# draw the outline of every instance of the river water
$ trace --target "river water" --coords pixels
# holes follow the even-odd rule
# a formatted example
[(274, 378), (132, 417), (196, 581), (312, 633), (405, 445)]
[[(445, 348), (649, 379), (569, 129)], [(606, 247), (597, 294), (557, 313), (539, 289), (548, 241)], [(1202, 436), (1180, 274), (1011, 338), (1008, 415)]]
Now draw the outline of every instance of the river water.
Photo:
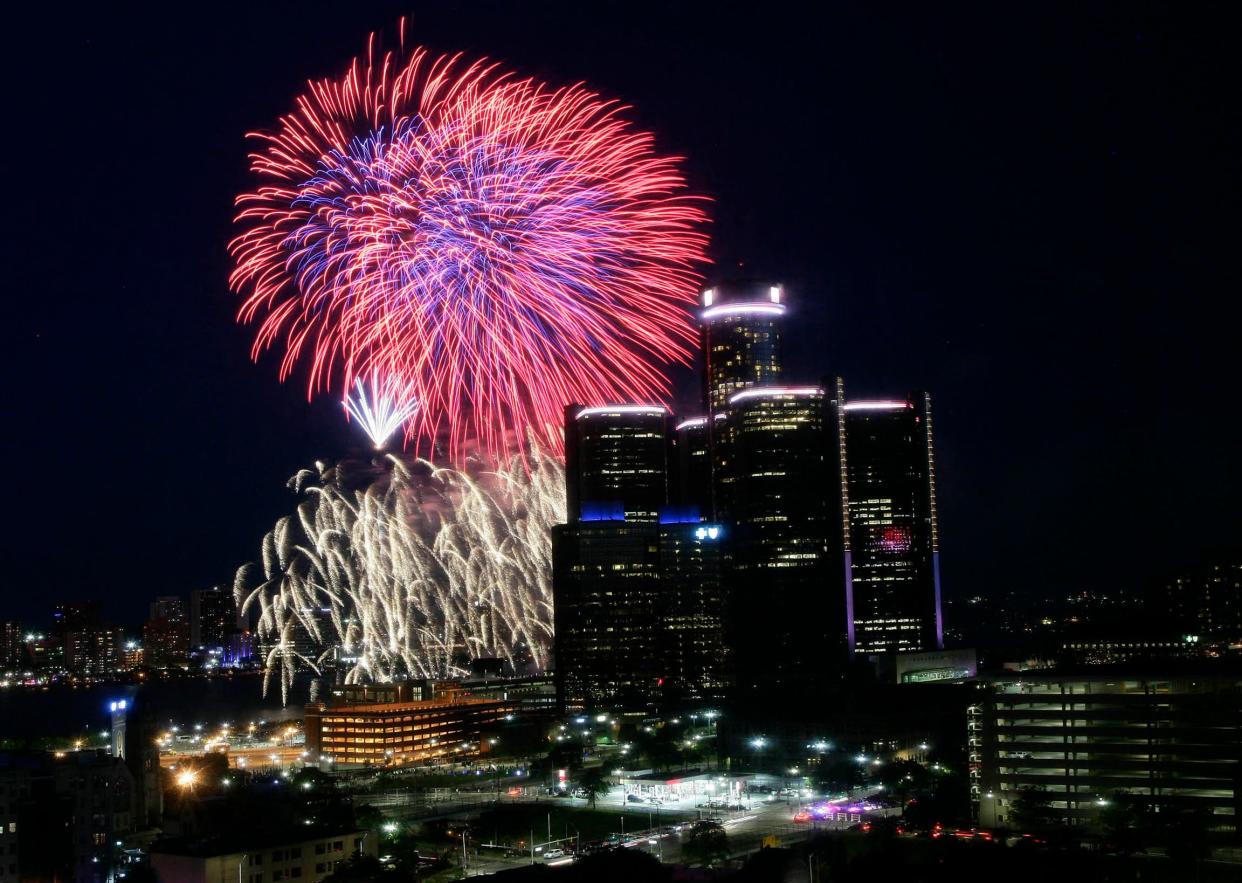
[(0, 689), (0, 740), (74, 736), (107, 729), (110, 720), (109, 707), (112, 702), (125, 700), (129, 706), (152, 712), (161, 727), (176, 725), (188, 733), (198, 723), (208, 732), (222, 722), (244, 727), (248, 722), (300, 719), (309, 696), (309, 681), (298, 681), (291, 690), (287, 706), (282, 707), (279, 685), (274, 683), (271, 694), (265, 698), (262, 694), (262, 676), (248, 674), (231, 677), (169, 680), (140, 685), (123, 684), (82, 687), (57, 686), (46, 689), (12, 688)]

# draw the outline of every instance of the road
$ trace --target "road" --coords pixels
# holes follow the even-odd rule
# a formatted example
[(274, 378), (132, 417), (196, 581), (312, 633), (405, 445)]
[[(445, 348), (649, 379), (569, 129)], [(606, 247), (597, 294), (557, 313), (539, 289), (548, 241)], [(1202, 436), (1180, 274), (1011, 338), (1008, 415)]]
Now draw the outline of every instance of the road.
[[(659, 834), (657, 829), (669, 827), (672, 822), (716, 812), (694, 807), (689, 800), (684, 807), (674, 800), (660, 807), (631, 803), (618, 791), (598, 798), (596, 812), (616, 815), (618, 833), (624, 828), (628, 835), (624, 847), (647, 852), (664, 862), (679, 863), (682, 859), (682, 845), (689, 831)], [(836, 822), (796, 823), (792, 818), (801, 805), (796, 801), (757, 799), (751, 800), (747, 809), (727, 814), (722, 823), (728, 837), (731, 857), (743, 856), (758, 851), (766, 837), (775, 837), (780, 844), (786, 845), (807, 839), (819, 830), (842, 830), (856, 820), (843, 818)], [(495, 804), (588, 808), (585, 799), (511, 796), (501, 791), (498, 800), (495, 791), (453, 793), (440, 800), (432, 800), (406, 792), (365, 796), (365, 801), (383, 809), (391, 817), (407, 819), (471, 815)], [(504, 848), (490, 848), (471, 842), (467, 873), (474, 877), (532, 863), (529, 856), (506, 856)], [(538, 854), (562, 844), (537, 842)], [(568, 863), (573, 859), (565, 858), (545, 862), (551, 864)]]

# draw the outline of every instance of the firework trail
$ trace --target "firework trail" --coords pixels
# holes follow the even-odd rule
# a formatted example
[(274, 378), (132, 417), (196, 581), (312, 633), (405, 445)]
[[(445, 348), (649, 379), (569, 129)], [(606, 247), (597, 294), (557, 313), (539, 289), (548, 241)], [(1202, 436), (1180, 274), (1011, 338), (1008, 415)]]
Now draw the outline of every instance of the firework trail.
[(688, 359), (696, 336), (689, 316), (706, 247), (704, 199), (687, 194), (678, 159), (656, 153), (652, 136), (631, 126), (621, 106), (577, 85), (559, 89), (505, 72), (496, 63), (433, 56), (423, 49), (379, 52), (373, 34), (368, 50), (340, 79), (311, 82), (273, 133), (252, 135), (263, 144), (250, 158), (259, 187), (238, 197), (231, 287), (244, 297), (238, 319), (258, 323), (252, 355), (281, 348), (281, 379), (306, 364), (309, 397), (322, 390), (350, 391), (357, 376), (387, 378), (420, 408), (405, 421), (406, 437), (416, 453), (430, 453), (437, 439), (454, 463), (471, 447), (495, 458), (529, 441), (559, 453), (561, 410), (566, 402), (663, 401), (669, 392), (663, 365)]
[(273, 677), (279, 677), (284, 700), (299, 666), (320, 671), (334, 645), (357, 662), (346, 673), (347, 682), (383, 682), (407, 678), (437, 678), (464, 675), (463, 663), (473, 657), (501, 657), (517, 668), (527, 663), (546, 668), (551, 635), (551, 525), (564, 521), (563, 466), (537, 451), (491, 471), (476, 460), (460, 471), (391, 455), (355, 489), (345, 464), (301, 471), (288, 482), (301, 498), (295, 515), (280, 519), (263, 540), (261, 563), (239, 568), (233, 589), (245, 614), (257, 614), (259, 639), (266, 652), (265, 694)]
[(355, 394), (344, 398), (343, 405), (348, 415), (359, 423), (372, 442), (376, 449), (382, 449), (388, 438), (400, 428), (403, 423), (411, 417), (418, 407), (417, 400), (404, 397), (399, 391), (386, 389), (382, 381), (376, 378), (372, 381), (370, 394), (361, 379), (355, 380)]

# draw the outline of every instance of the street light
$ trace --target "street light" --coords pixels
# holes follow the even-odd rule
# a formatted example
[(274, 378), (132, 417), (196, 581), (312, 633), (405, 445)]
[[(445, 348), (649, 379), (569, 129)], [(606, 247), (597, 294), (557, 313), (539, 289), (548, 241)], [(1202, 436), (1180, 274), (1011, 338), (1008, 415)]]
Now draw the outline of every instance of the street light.
[(767, 740), (763, 737), (755, 737), (750, 740), (750, 745), (756, 749), (763, 749), (767, 744)]
[(178, 774), (176, 781), (179, 787), (183, 789), (192, 791), (197, 781), (198, 775), (197, 771), (191, 769), (187, 769)]

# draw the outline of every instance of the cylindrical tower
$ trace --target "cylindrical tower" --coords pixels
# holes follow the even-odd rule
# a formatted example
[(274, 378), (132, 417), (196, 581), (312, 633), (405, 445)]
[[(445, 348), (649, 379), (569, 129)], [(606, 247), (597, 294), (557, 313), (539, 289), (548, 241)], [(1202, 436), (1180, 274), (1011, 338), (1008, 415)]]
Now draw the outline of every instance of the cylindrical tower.
[(731, 395), (756, 385), (770, 385), (779, 382), (781, 372), (780, 327), (786, 309), (782, 287), (776, 284), (752, 280), (721, 281), (701, 293), (701, 313), (704, 361), (704, 398), (710, 416), (723, 411)]

